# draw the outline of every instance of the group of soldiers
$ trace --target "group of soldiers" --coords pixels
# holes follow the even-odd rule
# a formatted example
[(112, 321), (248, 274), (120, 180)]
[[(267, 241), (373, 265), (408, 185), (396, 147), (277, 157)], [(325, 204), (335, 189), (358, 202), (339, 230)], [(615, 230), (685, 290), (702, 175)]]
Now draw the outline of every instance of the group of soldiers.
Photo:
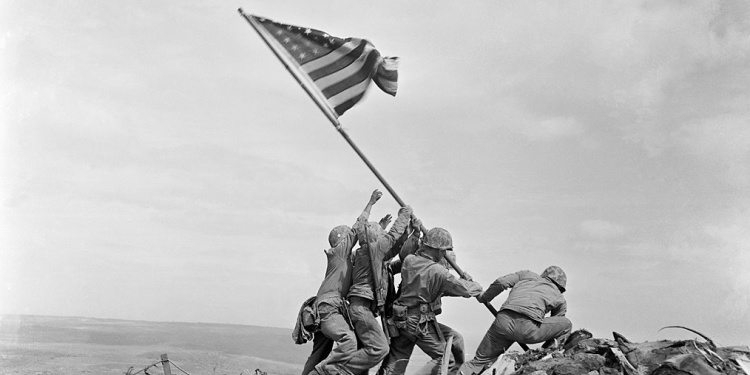
[[(486, 291), (466, 273), (459, 279), (449, 271), (455, 263), (451, 234), (443, 228), (425, 229), (410, 207), (402, 207), (390, 229), (386, 229), (392, 218), (389, 214), (378, 222), (369, 222), (370, 210), (383, 194), (376, 189), (353, 226), (336, 226), (329, 234), (330, 249), (325, 251), (328, 260), (325, 277), (315, 297), (308, 299), (303, 305), (295, 332), (298, 344), (312, 338), (313, 348), (301, 375), (363, 375), (380, 362), (379, 375), (403, 375), (415, 345), (433, 359), (417, 372), (421, 374), (436, 374), (445, 355), (449, 355), (448, 374), (472, 375), (481, 373), (488, 368), (515, 342), (523, 344), (544, 343), (543, 347), (555, 347), (572, 329), (571, 321), (565, 317), (566, 302), (563, 296), (567, 280), (565, 273), (558, 266), (550, 266), (539, 275), (530, 271), (521, 271), (498, 278)], [(441, 311), (441, 296), (474, 297), (481, 303), (487, 303), (506, 289), (510, 289), (508, 297), (479, 345), (473, 359), (465, 363), (464, 343), (461, 334), (436, 320)], [(400, 272), (401, 281), (397, 291), (393, 284), (393, 275)], [(449, 353), (445, 353), (447, 341), (452, 343)]]

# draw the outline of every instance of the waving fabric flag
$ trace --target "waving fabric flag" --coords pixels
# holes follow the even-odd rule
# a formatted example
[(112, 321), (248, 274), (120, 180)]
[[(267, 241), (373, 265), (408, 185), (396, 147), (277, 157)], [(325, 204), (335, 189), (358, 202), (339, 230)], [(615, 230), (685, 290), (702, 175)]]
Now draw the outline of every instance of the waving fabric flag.
[(301, 84), (311, 84), (315, 88), (314, 92), (306, 88), (316, 102), (325, 106), (334, 113), (333, 116), (338, 117), (362, 99), (371, 80), (386, 93), (396, 96), (398, 72), (397, 71), (398, 57), (382, 57), (370, 42), (364, 39), (352, 38), (341, 39), (318, 30), (279, 23), (262, 17), (244, 14), (240, 11), (292, 73), (297, 77)]

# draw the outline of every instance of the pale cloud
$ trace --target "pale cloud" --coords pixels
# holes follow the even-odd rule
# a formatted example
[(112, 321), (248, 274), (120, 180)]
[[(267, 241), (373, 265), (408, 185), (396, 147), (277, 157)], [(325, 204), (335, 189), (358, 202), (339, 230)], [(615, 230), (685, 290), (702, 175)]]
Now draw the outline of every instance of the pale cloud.
[(624, 226), (604, 220), (585, 220), (580, 225), (580, 230), (585, 236), (600, 239), (606, 239), (619, 237), (625, 234), (626, 230)]
[(578, 135), (582, 133), (584, 129), (583, 128), (578, 121), (572, 118), (553, 118), (551, 119), (546, 119), (538, 122), (536, 126), (530, 126), (527, 134), (533, 139), (543, 138), (554, 138)]
[(696, 122), (709, 122), (713, 119), (736, 115), (737, 111), (747, 113), (746, 107), (747, 99), (750, 94), (750, 31), (746, 22), (727, 15), (728, 9), (740, 6), (738, 2), (728, 2), (720, 7), (711, 2), (689, 7), (674, 6), (649, 8), (650, 18), (636, 24), (640, 53), (624, 62), (637, 67), (627, 77), (633, 84), (618, 92), (618, 106), (615, 112), (626, 137), (640, 143), (653, 156), (657, 156), (675, 145), (671, 135), (685, 127), (693, 127)]
[(743, 208), (738, 208), (734, 214), (728, 217), (719, 224), (706, 226), (705, 231), (711, 237), (716, 240), (718, 249), (711, 251), (712, 255), (724, 258), (726, 270), (725, 277), (728, 281), (728, 294), (724, 297), (724, 301), (720, 307), (719, 312), (727, 319), (745, 323), (750, 317), (750, 266), (750, 233), (748, 229), (750, 225), (750, 205), (746, 204)]
[(671, 138), (677, 146), (681, 147), (692, 156), (706, 159), (717, 167), (726, 184), (738, 188), (746, 188), (750, 186), (750, 111), (744, 114), (730, 114), (708, 119), (703, 121), (686, 124), (671, 134)]
[[(603, 129), (618, 128), (623, 138), (640, 144), (650, 156), (656, 157), (675, 145), (670, 134), (690, 124), (731, 114), (744, 107), (750, 94), (750, 44), (748, 20), (735, 15), (747, 13), (747, 2), (733, 1), (718, 5), (712, 2), (655, 4), (651, 3), (618, 4), (615, 12), (600, 14), (595, 6), (581, 13), (580, 5), (567, 5), (554, 10), (556, 14), (547, 14), (547, 22), (539, 25), (538, 33), (504, 36), (498, 50), (511, 54), (513, 59), (501, 54), (496, 80), (498, 92), (504, 97), (502, 109), (509, 117), (508, 126), (535, 140), (564, 135), (590, 137)], [(568, 22), (575, 12), (576, 24)]]

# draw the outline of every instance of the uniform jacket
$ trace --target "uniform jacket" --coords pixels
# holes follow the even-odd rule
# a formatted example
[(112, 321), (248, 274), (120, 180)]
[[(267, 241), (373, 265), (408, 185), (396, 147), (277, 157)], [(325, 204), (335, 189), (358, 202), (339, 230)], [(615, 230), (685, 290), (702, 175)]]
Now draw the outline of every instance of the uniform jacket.
[(482, 291), (482, 287), (476, 282), (459, 279), (449, 272), (448, 268), (436, 262), (425, 254), (418, 252), (414, 254), (408, 254), (403, 260), (401, 268), (401, 277), (400, 296), (396, 303), (411, 308), (427, 304), (432, 306), (439, 310), (441, 296), (451, 296), (470, 297), (479, 295)]
[[(353, 282), (348, 295), (349, 298), (356, 296), (375, 301), (379, 310), (384, 306), (388, 287), (388, 271), (384, 262), (394, 257), (401, 248), (396, 242), (403, 234), (410, 220), (410, 214), (399, 212), (398, 216), (387, 233), (378, 240), (367, 245), (363, 245), (355, 251), (353, 266)], [(359, 220), (354, 229), (358, 232), (367, 224), (366, 220)], [(372, 293), (375, 286), (376, 294)], [(372, 269), (376, 271), (374, 275)]]
[(331, 298), (343, 298), (347, 295), (352, 284), (352, 266), (351, 253), (352, 249), (356, 243), (356, 236), (354, 230), (350, 230), (345, 236), (341, 238), (338, 245), (325, 251), (327, 259), (327, 264), (326, 273), (317, 293), (317, 299), (319, 303)]
[(547, 312), (551, 312), (551, 316), (564, 316), (567, 310), (566, 300), (553, 282), (530, 271), (524, 270), (501, 277), (494, 281), (482, 295), (482, 299), (489, 301), (506, 289), (512, 288), (507, 299), (500, 310), (511, 310), (522, 314), (538, 322), (542, 322)]

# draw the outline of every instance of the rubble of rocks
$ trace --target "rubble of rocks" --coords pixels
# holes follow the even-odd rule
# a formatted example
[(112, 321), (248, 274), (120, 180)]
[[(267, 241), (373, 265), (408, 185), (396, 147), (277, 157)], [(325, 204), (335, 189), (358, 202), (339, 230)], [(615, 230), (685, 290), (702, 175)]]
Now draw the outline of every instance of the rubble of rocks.
[(684, 375), (750, 375), (750, 350), (747, 346), (717, 347), (711, 340), (699, 333), (688, 329), (702, 336), (704, 340), (686, 340), (676, 341), (664, 340), (653, 342), (633, 343), (620, 334), (613, 332), (613, 339), (594, 338), (586, 329), (573, 332), (561, 345), (554, 349), (535, 349), (522, 353), (510, 352), (503, 355), (490, 370), (491, 375)]

